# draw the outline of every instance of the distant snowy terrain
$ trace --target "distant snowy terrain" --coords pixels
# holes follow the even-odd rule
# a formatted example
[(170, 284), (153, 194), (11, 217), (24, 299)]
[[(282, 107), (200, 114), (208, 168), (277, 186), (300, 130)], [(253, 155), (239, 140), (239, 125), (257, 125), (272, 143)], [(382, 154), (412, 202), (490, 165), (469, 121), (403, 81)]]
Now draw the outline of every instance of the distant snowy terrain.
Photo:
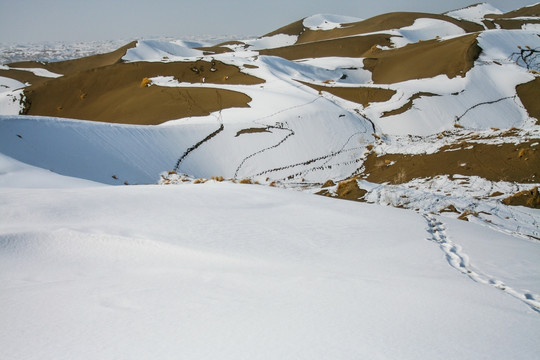
[[(122, 40), (83, 41), (77, 42), (47, 42), (25, 43), (16, 44), (10, 43), (0, 43), (0, 65), (14, 62), (27, 61), (42, 61), (51, 62), (68, 60), (98, 54), (105, 53), (113, 51), (136, 39), (126, 39)], [(213, 36), (204, 35), (197, 36), (186, 36), (184, 43), (192, 43), (191, 47), (202, 46), (206, 46), (222, 42), (246, 38), (246, 35)], [(156, 37), (155, 39), (161, 41), (178, 41), (169, 37)]]

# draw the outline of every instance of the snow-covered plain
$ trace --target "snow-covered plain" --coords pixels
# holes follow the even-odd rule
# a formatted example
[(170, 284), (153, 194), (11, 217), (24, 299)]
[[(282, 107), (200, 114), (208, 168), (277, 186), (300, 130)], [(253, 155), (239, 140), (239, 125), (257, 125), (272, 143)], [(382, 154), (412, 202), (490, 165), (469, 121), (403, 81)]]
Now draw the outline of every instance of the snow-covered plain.
[[(324, 198), (275, 188), (215, 182), (177, 186), (98, 186), (66, 178), (58, 179), (66, 188), (34, 188), (44, 175), (2, 157), (0, 180), (12, 173), (36, 182), (0, 188), (0, 321), (0, 357), (8, 359), (115, 359), (119, 358), (250, 359), (336, 358), (345, 359), (479, 359), (534, 358), (540, 349), (536, 334), (540, 328), (540, 317), (535, 305), (540, 299), (539, 243), (501, 234), (480, 225), (434, 217), (440, 224), (411, 211)], [(459, 257), (464, 264), (456, 266), (449, 254)], [(485, 283), (474, 279), (473, 274), (490, 279)], [(516, 252), (509, 263), (507, 252)], [(485, 239), (496, 239), (497, 247)], [(447, 254), (444, 244), (452, 244)]]

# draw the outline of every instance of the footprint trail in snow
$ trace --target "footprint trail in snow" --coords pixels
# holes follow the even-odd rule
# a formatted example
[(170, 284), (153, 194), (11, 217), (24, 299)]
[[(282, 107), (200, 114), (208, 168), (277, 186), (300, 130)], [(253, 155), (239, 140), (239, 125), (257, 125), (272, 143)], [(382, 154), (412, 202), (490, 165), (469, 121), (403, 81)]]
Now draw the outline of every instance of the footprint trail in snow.
[(473, 280), (480, 283), (490, 285), (504, 292), (525, 303), (533, 310), (540, 314), (540, 295), (526, 292), (521, 292), (506, 285), (503, 281), (493, 278), (488, 275), (484, 274), (470, 264), (469, 258), (462, 250), (461, 246), (455, 243), (447, 236), (444, 224), (436, 217), (432, 214), (426, 213), (422, 215), (428, 223), (428, 231), (432, 237), (427, 239), (438, 244), (440, 248), (444, 253), (447, 261), (452, 267), (466, 275)]

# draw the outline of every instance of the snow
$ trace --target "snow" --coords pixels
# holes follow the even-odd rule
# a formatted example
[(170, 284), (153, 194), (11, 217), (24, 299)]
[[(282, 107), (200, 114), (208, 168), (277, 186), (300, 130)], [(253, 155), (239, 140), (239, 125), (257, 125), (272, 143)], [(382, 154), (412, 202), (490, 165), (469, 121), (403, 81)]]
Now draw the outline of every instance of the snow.
[(319, 30), (331, 30), (337, 28), (342, 28), (343, 24), (347, 24), (362, 21), (363, 19), (358, 18), (354, 17), (337, 15), (327, 14), (318, 14), (305, 18), (303, 21), (303, 26), (307, 28), (314, 31)]
[(62, 76), (61, 74), (57, 74), (50, 71), (46, 69), (40, 68), (19, 68), (9, 67), (8, 69), (18, 70), (23, 71), (28, 71), (33, 73), (34, 75), (42, 77), (53, 78), (57, 78)]
[(482, 24), (482, 21), (487, 14), (503, 14), (503, 12), (495, 7), (488, 3), (482, 3), (474, 5), (445, 13), (445, 15), (456, 18), (456, 19), (465, 20)]
[[(540, 349), (535, 335), (540, 327), (538, 315), (528, 304), (494, 287), (473, 280), (450, 266), (438, 245), (430, 240), (429, 228), (424, 218), (414, 212), (330, 199), (261, 186), (209, 183), (202, 185), (166, 186), (89, 187), (69, 189), (0, 189), (0, 215), (3, 220), (0, 230), (0, 318), (2, 322), (0, 355), (4, 358), (173, 358), (200, 359), (341, 358), (424, 359), (444, 357), (461, 359), (533, 357)], [(496, 236), (500, 249), (476, 238), (487, 238), (490, 232), (480, 225), (442, 221), (451, 240), (459, 244), (462, 236), (470, 265), (516, 287), (538, 293), (537, 277), (523, 272), (527, 268), (538, 273), (539, 244), (518, 242), (512, 237)], [(505, 264), (504, 252), (516, 244), (514, 252), (528, 254), (510, 268), (497, 268), (496, 264)]]
[(0, 94), (2, 93), (9, 92), (13, 90), (22, 88), (26, 86), (25, 84), (16, 80), (9, 78), (0, 76)]
[[(528, 72), (524, 63), (514, 55), (519, 54), (518, 46), (540, 47), (540, 40), (534, 32), (518, 30), (491, 30), (482, 32), (478, 37), (478, 44), (483, 50), (474, 67), (461, 77), (450, 79), (444, 74), (430, 79), (412, 80), (390, 85), (398, 92), (395, 96), (385, 103), (373, 104), (364, 112), (384, 133), (392, 135), (404, 135), (408, 134), (426, 136), (452, 129), (457, 118), (459, 123), (469, 129), (486, 130), (492, 127), (505, 128), (522, 127), (527, 125), (529, 117), (515, 94), (516, 85), (534, 80), (534, 75)], [(406, 104), (411, 96), (421, 91), (434, 93), (441, 96), (426, 97), (415, 100), (414, 105), (410, 110), (397, 115), (382, 117), (383, 112), (397, 109)], [(483, 116), (477, 116), (481, 112)]]
[(532, 23), (528, 24), (524, 24), (522, 25), (522, 29), (528, 31), (540, 32), (540, 24), (536, 23)]
[(187, 47), (191, 44), (180, 42), (171, 42), (155, 40), (142, 40), (137, 42), (137, 44), (135, 48), (128, 49), (126, 53), (121, 59), (125, 61), (147, 61), (154, 62), (166, 60), (171, 61), (177, 61), (185, 58), (203, 56), (203, 51), (198, 50)]
[(55, 42), (51, 41), (35, 43), (0, 44), (0, 64), (6, 64), (14, 62), (27, 61), (45, 61), (50, 62), (67, 60), (75, 58), (113, 51), (122, 46), (130, 42), (132, 40), (107, 40), (103, 41), (67, 42)]
[[(479, 60), (487, 61), (494, 60), (506, 63), (516, 63), (515, 55), (520, 52), (519, 47), (524, 48), (529, 45), (532, 48), (536, 48), (540, 47), (540, 39), (537, 32), (533, 30), (490, 30), (480, 34), (478, 38), (478, 44), (483, 50)], [(517, 61), (518, 65), (525, 67), (522, 61)]]
[(466, 211), (477, 215), (469, 217), (469, 221), (478, 223), (503, 233), (526, 238), (540, 238), (540, 214), (539, 210), (505, 205), (500, 201), (507, 196), (492, 197), (493, 193), (512, 194), (531, 189), (534, 185), (510, 183), (502, 181), (494, 182), (475, 176), (464, 176), (456, 175), (452, 177), (441, 175), (428, 179), (415, 179), (401, 185), (377, 184), (361, 181), (358, 185), (369, 192), (364, 197), (367, 202), (382, 205), (399, 207), (433, 213), (438, 213), (451, 205), (457, 209), (458, 213), (446, 212), (443, 216), (456, 218)]
[(408, 44), (431, 39), (457, 36), (465, 34), (464, 30), (456, 25), (446, 21), (435, 19), (423, 18), (419, 18), (410, 26), (397, 30), (398, 36), (392, 36), (391, 40), (395, 47), (402, 47)]
[(256, 50), (277, 48), (287, 46), (294, 45), (299, 37), (295, 35), (277, 34), (272, 36), (268, 36), (251, 40), (245, 40), (244, 42), (250, 46), (250, 50)]
[(22, 108), (21, 102), (20, 101), (24, 95), (23, 90), (18, 88), (26, 86), (26, 85), (14, 80), (6, 78), (0, 77), (0, 114), (7, 115), (18, 115)]
[[(493, 182), (474, 176), (437, 176), (397, 185), (358, 182), (370, 204), (344, 201), (312, 195), (327, 179), (340, 180), (358, 172), (369, 145), (375, 153), (431, 153), (460, 140), (492, 144), (539, 139), (540, 128), (527, 114), (515, 93), (515, 86), (535, 78), (517, 55), (519, 46), (540, 47), (536, 30), (484, 30), (477, 39), (483, 52), (471, 71), (451, 79), (444, 75), (387, 85), (374, 85), (362, 59), (333, 57), (290, 61), (278, 57), (259, 56), (257, 49), (291, 45), (297, 37), (283, 35), (247, 40), (232, 53), (205, 56), (197, 49), (205, 42), (144, 40), (126, 54), (124, 61), (169, 61), (218, 60), (265, 80), (261, 85), (237, 85), (181, 82), (166, 74), (152, 78), (152, 86), (220, 88), (242, 92), (252, 98), (248, 108), (230, 108), (204, 116), (175, 119), (158, 126), (121, 125), (47, 117), (19, 116), (23, 83), (0, 77), (0, 299), (0, 359), (144, 359), (148, 358), (223, 359), (423, 359), (534, 358), (540, 350), (540, 263), (540, 210), (503, 205), (501, 198), (539, 184)], [(456, 26), (440, 20), (419, 19), (411, 26), (390, 31), (396, 47), (438, 36), (443, 40), (463, 34)], [(397, 93), (388, 101), (364, 106), (303, 85), (300, 81), (319, 85), (394, 89)], [(360, 19), (318, 14), (303, 21), (307, 29), (328, 30)], [(402, 107), (418, 92), (430, 92), (438, 96), (417, 98), (410, 110), (383, 118), (382, 113)], [(453, 16), (478, 17), (494, 9), (485, 4), (455, 12)], [(468, 222), (457, 220), (459, 213), (439, 213), (448, 204), (469, 213)], [(244, 177), (285, 188), (231, 183)], [(230, 180), (196, 183), (195, 179), (222, 176)], [(177, 185), (132, 185), (166, 183), (165, 178), (178, 178)], [(504, 130), (515, 126), (520, 130), (503, 136)], [(264, 132), (241, 132), (256, 128)]]
[(54, 188), (63, 189), (75, 187), (94, 187), (99, 186), (102, 184), (82, 179), (63, 176), (41, 168), (32, 166), (18, 161), (5, 155), (0, 153), (0, 188), (6, 189), (11, 188)]

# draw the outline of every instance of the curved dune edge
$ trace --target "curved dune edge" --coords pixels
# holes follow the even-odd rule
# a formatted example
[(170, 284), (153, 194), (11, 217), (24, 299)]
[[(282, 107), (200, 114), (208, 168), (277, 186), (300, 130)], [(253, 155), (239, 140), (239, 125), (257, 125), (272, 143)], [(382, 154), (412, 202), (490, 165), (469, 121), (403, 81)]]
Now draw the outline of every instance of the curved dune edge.
[(371, 71), (373, 82), (379, 84), (390, 84), (415, 79), (430, 78), (440, 75), (447, 75), (450, 79), (459, 76), (464, 76), (473, 66), (475, 61), (482, 51), (477, 42), (477, 34), (470, 34), (443, 41), (437, 40), (431, 40), (414, 43), (401, 48), (389, 50), (380, 50), (373, 52), (371, 57), (364, 59), (364, 68)]
[(300, 35), (306, 30), (303, 24), (304, 19), (301, 19), (279, 28), (271, 32), (264, 35), (262, 36), (264, 37), (268, 37), (281, 34), (288, 35), (295, 35), (299, 36)]
[[(242, 93), (233, 91), (214, 88), (165, 88), (154, 86), (143, 88), (125, 86), (100, 94), (81, 99), (82, 93), (74, 91), (58, 102), (58, 97), (47, 99), (47, 95), (37, 95), (32, 92), (26, 93), (33, 103), (28, 114), (114, 123), (144, 125), (157, 125), (172, 120), (193, 116), (204, 116), (225, 109), (235, 107), (249, 107), (250, 97)], [(35, 103), (40, 103), (39, 107), (33, 105)], [(62, 104), (55, 107), (56, 102)]]
[(36, 86), (30, 86), (25, 91), (27, 103), (25, 114), (48, 116), (117, 123), (155, 125), (169, 120), (192, 116), (201, 116), (230, 107), (247, 107), (252, 98), (242, 93), (228, 90), (208, 88), (170, 88), (154, 86), (145, 86), (142, 79), (158, 76), (172, 76), (182, 81), (195, 83), (202, 82), (220, 84), (260, 84), (263, 80), (240, 72), (237, 67), (217, 62), (196, 61), (198, 62), (156, 63), (121, 63), (81, 72), (71, 75), (53, 79)]
[(362, 57), (372, 49), (375, 45), (384, 46), (392, 46), (389, 34), (376, 34), (372, 35), (360, 36), (320, 41), (289, 46), (272, 49), (259, 50), (260, 55), (265, 55), (278, 56), (290, 60), (294, 60), (308, 58), (315, 58), (335, 56), (344, 57)]
[(31, 61), (25, 62), (20, 62), (9, 64), (11, 67), (32, 68), (43, 68), (57, 74), (68, 75), (77, 73), (82, 71), (86, 71), (95, 68), (116, 64), (121, 62), (122, 57), (126, 54), (127, 50), (136, 46), (137, 41), (134, 41), (112, 52), (102, 54), (98, 54), (86, 57), (75, 59), (48, 63), (44, 63)]
[(528, 6), (524, 7), (501, 14), (489, 14), (485, 16), (486, 18), (497, 19), (506, 19), (520, 17), (536, 17), (540, 16), (540, 2), (532, 6)]
[(464, 20), (460, 20), (444, 15), (415, 12), (394, 12), (383, 14), (358, 22), (345, 24), (341, 27), (330, 30), (312, 30), (304, 27), (303, 23), (303, 19), (289, 24), (263, 36), (272, 36), (280, 34), (293, 35), (299, 36), (296, 45), (305, 43), (336, 39), (351, 36), (402, 28), (412, 25), (417, 19), (424, 18), (446, 21), (455, 25), (461, 28), (466, 32), (475, 32), (483, 30), (483, 27), (478, 24)]
[(418, 92), (413, 95), (409, 98), (408, 102), (399, 108), (392, 110), (383, 112), (380, 118), (397, 115), (404, 113), (412, 108), (414, 103), (414, 100), (419, 99), (423, 97), (427, 97), (440, 96), (440, 95), (428, 92)]
[(23, 83), (36, 84), (40, 84), (50, 79), (51, 78), (42, 77), (38, 76), (33, 73), (29, 71), (11, 69), (5, 70), (0, 69), (0, 76), (10, 78), (19, 81)]
[(300, 35), (297, 44), (308, 42), (327, 40), (348, 36), (358, 35), (401, 28), (411, 26), (417, 19), (424, 18), (446, 21), (455, 25), (461, 28), (466, 32), (476, 32), (484, 29), (478, 24), (463, 20), (458, 20), (449, 16), (433, 14), (413, 12), (393, 12), (395, 13), (382, 14), (357, 23), (345, 24), (343, 27), (330, 30), (319, 30), (315, 31), (307, 29)]
[(396, 91), (388, 89), (369, 87), (347, 87), (325, 86), (307, 83), (300, 81), (303, 84), (310, 87), (320, 92), (324, 91), (344, 99), (363, 105), (363, 107), (367, 107), (371, 102), (383, 102), (387, 101), (395, 95)]

